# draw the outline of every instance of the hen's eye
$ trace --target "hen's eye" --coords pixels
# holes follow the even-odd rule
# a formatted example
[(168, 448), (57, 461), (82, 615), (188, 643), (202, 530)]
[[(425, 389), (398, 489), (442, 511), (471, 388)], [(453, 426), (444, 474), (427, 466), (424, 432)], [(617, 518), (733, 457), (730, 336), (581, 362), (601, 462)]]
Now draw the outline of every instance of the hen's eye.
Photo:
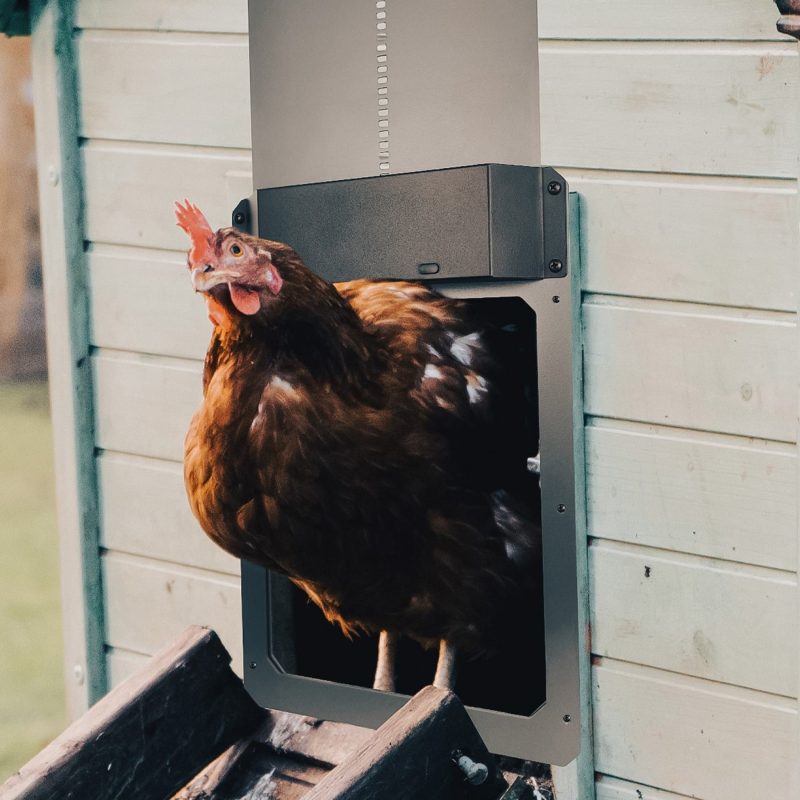
[(235, 243), (230, 246), (229, 252), (236, 257), (240, 257), (244, 252), (241, 246)]

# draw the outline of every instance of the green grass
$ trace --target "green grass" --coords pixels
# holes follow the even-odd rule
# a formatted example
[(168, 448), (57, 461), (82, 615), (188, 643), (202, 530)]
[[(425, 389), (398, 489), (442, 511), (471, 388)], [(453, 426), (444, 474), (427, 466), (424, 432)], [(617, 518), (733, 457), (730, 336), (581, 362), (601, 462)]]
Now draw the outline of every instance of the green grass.
[(58, 542), (55, 517), (51, 435), (46, 383), (33, 384), (0, 384), (0, 783), (14, 772), (62, 730), (66, 724), (62, 663), (63, 655), (58, 570)]

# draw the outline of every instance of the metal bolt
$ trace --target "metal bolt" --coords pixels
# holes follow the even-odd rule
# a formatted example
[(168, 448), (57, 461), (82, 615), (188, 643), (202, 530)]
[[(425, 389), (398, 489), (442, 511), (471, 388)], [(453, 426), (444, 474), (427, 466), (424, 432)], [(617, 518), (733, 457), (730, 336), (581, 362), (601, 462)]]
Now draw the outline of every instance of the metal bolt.
[(527, 458), (527, 470), (529, 473), (539, 475), (541, 471), (540, 459), (540, 455), (538, 453), (536, 456), (532, 456)]
[(474, 786), (478, 786), (483, 784), (487, 780), (489, 773), (488, 767), (482, 763), (474, 761), (460, 751), (455, 751), (451, 756), (468, 783)]
[(249, 664), (249, 668), (252, 669), (256, 669), (257, 667), (257, 662), (253, 661), (252, 660)]
[(561, 193), (562, 189), (562, 184), (557, 181), (551, 181), (548, 185), (548, 192), (552, 195), (557, 195)]
[(552, 302), (557, 304), (560, 303), (560, 297), (558, 296), (553, 296), (552, 298)]
[(236, 225), (242, 225), (245, 221), (245, 214), (241, 211), (235, 213), (233, 220)]
[(557, 273), (561, 271), (563, 266), (562, 260), (554, 259), (550, 261), (548, 266), (550, 271), (553, 273)]
[(566, 505), (564, 504), (558, 504), (557, 509), (558, 513), (565, 513), (566, 511)]
[(567, 714), (563, 715), (562, 719), (565, 724), (569, 724), (570, 723), (572, 718), (570, 714)]

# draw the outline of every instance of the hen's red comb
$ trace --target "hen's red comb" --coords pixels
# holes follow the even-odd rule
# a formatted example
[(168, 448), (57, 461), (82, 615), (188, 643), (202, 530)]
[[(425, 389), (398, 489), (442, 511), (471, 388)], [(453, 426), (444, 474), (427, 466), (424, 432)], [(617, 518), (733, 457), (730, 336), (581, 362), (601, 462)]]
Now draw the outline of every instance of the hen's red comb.
[(175, 202), (176, 210), (177, 225), (191, 237), (192, 243), (192, 249), (189, 255), (189, 260), (191, 265), (207, 263), (213, 256), (212, 244), (214, 233), (202, 212), (186, 199), (183, 205), (179, 202)]

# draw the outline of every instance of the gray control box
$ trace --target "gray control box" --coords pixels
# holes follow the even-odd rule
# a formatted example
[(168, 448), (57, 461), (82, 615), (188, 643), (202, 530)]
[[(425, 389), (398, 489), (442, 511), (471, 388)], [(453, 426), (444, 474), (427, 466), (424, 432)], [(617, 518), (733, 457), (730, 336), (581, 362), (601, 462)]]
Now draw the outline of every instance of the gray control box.
[(552, 168), (490, 164), (448, 169), (264, 189), (257, 191), (258, 229), (264, 238), (291, 243), (306, 263), (327, 280), (350, 280), (370, 275), (384, 279), (460, 279), (464, 278), (531, 279), (564, 277), (567, 272), (566, 241), (566, 181)]

